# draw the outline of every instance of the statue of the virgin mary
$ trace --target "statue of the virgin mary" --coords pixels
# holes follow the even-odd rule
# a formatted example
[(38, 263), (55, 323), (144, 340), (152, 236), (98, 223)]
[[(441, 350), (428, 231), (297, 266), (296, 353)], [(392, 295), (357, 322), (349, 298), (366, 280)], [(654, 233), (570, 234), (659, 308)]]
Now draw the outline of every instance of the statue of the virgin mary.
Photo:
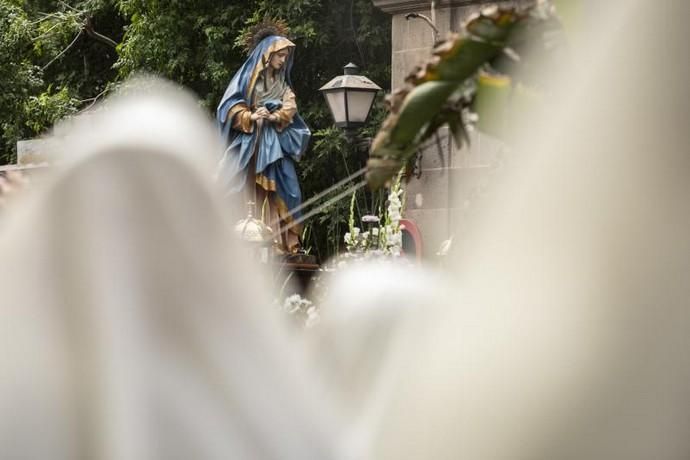
[(232, 78), (217, 109), (217, 120), (227, 146), (219, 166), (219, 177), (229, 194), (244, 191), (244, 199), (256, 203), (255, 215), (259, 216), (275, 230), (281, 229), (277, 249), (284, 253), (294, 253), (300, 248), (299, 237), (300, 225), (291, 225), (300, 213), (290, 211), (301, 204), (301, 194), (295, 163), (306, 150), (311, 134), (305, 123), (298, 114), (290, 74), (293, 63), (295, 44), (286, 38), (287, 30), (283, 22), (268, 20), (254, 28), (247, 41), (249, 57)]

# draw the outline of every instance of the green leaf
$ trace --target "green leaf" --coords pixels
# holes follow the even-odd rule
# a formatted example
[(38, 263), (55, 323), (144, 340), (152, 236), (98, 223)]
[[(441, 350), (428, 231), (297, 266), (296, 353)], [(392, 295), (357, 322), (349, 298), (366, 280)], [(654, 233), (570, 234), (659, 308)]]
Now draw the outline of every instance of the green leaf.
[(497, 137), (502, 137), (505, 133), (507, 119), (512, 89), (510, 77), (499, 75), (480, 74), (477, 80), (477, 87), (473, 110), (479, 117), (477, 127), (482, 131)]
[(403, 148), (408, 147), (411, 142), (418, 138), (418, 134), (422, 127), (429, 123), (438, 112), (447, 99), (454, 91), (458, 85), (455, 81), (433, 81), (424, 83), (416, 88), (407, 96), (399, 114), (395, 127), (391, 130), (390, 141), (393, 145)]

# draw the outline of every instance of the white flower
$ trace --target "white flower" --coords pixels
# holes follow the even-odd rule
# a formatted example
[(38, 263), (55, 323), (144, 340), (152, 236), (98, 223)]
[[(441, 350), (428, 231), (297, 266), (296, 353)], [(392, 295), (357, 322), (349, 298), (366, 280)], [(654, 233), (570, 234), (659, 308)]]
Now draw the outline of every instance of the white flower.
[(291, 314), (297, 311), (299, 308), (301, 297), (297, 294), (293, 294), (285, 299), (283, 305), (284, 310)]
[(313, 304), (309, 299), (303, 298), (298, 294), (293, 294), (284, 299), (283, 306), (284, 310), (294, 318), (300, 322), (305, 328), (312, 327), (319, 322), (319, 312), (318, 307)]
[[(402, 236), (400, 222), (402, 218), (403, 201), (405, 192), (402, 188), (399, 177), (395, 184), (388, 194), (386, 210), (382, 216), (368, 215), (362, 217), (362, 222), (366, 224), (379, 223), (377, 227), (369, 226), (369, 230), (364, 232), (354, 225), (354, 199), (351, 204), (349, 226), (349, 232), (345, 234), (345, 241), (348, 252), (341, 256), (357, 263), (363, 260), (386, 256), (396, 256), (401, 253), (402, 245)], [(341, 263), (336, 263), (336, 268), (341, 266)]]
[(381, 219), (377, 216), (373, 215), (366, 215), (362, 217), (362, 222), (367, 223), (378, 223), (380, 220)]
[(304, 299), (304, 298), (300, 300), (300, 304), (299, 305), (300, 309), (305, 311), (309, 309), (312, 305), (312, 302), (307, 299)]

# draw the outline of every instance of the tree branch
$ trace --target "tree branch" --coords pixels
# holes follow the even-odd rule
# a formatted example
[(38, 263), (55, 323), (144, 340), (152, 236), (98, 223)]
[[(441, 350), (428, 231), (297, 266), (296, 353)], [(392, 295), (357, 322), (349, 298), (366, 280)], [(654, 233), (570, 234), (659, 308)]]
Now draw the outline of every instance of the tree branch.
[(113, 40), (108, 37), (101, 34), (95, 31), (93, 25), (91, 17), (87, 17), (84, 22), (83, 29), (89, 37), (90, 37), (113, 48), (117, 48), (117, 43)]
[(71, 43), (56, 56), (44, 66), (42, 67), (41, 71), (45, 70), (48, 67), (59, 58), (73, 46), (81, 35), (82, 34), (82, 30), (80, 30)]
[(84, 108), (79, 110), (80, 113), (88, 110), (93, 106), (95, 105), (99, 98), (106, 94), (106, 93), (110, 91), (111, 87), (106, 87), (105, 89), (94, 97), (82, 100), (79, 101), (80, 104), (88, 102), (91, 102), (88, 106)]

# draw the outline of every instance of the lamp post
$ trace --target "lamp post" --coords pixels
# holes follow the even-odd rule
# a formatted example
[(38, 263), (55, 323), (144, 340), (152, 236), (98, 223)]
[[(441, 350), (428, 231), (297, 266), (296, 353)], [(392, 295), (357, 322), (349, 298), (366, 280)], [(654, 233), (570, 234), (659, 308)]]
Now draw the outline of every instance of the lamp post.
[(344, 74), (336, 77), (320, 88), (332, 113), (336, 127), (343, 128), (346, 136), (350, 142), (354, 141), (356, 129), (364, 125), (368, 117), (376, 95), (381, 89), (378, 85), (365, 76), (359, 75), (359, 66), (349, 62), (344, 68)]

